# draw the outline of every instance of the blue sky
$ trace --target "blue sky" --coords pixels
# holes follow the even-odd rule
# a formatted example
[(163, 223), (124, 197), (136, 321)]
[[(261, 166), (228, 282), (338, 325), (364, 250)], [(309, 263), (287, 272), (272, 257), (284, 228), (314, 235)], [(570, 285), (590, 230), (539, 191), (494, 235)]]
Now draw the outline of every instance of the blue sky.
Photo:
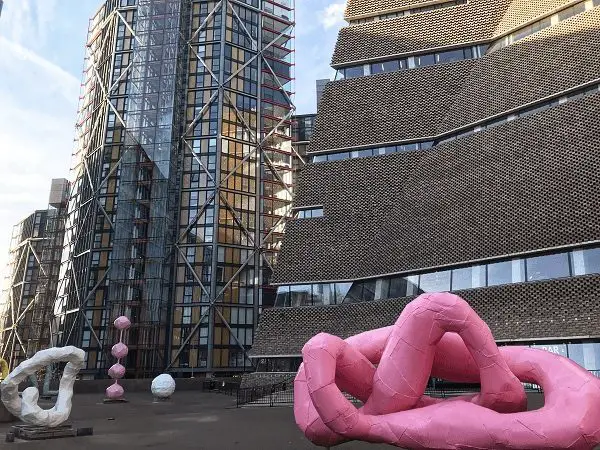
[[(73, 141), (88, 20), (101, 4), (101, 0), (5, 0), (0, 23), (0, 273), (4, 272), (12, 227), (34, 210), (46, 208), (51, 178), (69, 177)], [(315, 79), (333, 77), (329, 64), (338, 29), (344, 24), (342, 19), (345, 1), (325, 0), (297, 0), (296, 57), (296, 103), (299, 113), (309, 113), (315, 110)]]

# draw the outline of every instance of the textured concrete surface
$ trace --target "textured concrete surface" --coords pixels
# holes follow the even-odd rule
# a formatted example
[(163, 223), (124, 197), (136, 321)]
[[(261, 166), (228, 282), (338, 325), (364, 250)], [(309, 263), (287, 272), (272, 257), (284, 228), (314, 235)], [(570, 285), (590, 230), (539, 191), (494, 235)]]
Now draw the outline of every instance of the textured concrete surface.
[[(269, 450), (296, 449), (300, 450), (317, 448), (305, 439), (294, 423), (293, 412), (290, 407), (236, 409), (234, 398), (219, 394), (212, 394), (192, 391), (175, 393), (171, 402), (153, 403), (151, 394), (134, 393), (126, 396), (130, 403), (103, 405), (101, 394), (75, 394), (71, 423), (77, 427), (94, 427), (94, 436), (31, 442), (4, 443), (4, 436), (10, 428), (10, 424), (0, 424), (0, 448), (10, 450), (99, 450), (162, 449), (193, 450), (262, 449)], [(343, 450), (382, 449), (392, 447), (357, 443), (348, 443), (336, 448)], [(46, 409), (51, 404), (39, 402)]]

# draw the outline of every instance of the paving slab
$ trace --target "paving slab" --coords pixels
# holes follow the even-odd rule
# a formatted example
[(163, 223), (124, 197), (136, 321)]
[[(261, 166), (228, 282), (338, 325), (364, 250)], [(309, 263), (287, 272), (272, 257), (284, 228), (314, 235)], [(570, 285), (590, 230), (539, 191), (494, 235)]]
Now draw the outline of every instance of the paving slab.
[[(296, 427), (293, 416), (293, 410), (289, 407), (236, 408), (236, 398), (218, 394), (191, 391), (175, 393), (171, 401), (154, 403), (151, 394), (135, 393), (127, 394), (128, 403), (114, 404), (104, 404), (102, 394), (76, 394), (70, 422), (76, 428), (93, 427), (94, 435), (90, 436), (28, 442), (4, 443), (4, 437), (10, 429), (11, 424), (0, 424), (0, 449), (5, 450), (103, 450), (167, 449), (180, 450), (240, 450), (244, 449), (277, 450), (291, 449), (298, 450), (314, 450), (318, 448), (309, 442)], [(373, 450), (394, 448), (389, 446), (352, 442), (335, 448), (341, 450)], [(52, 407), (51, 403), (40, 401), (40, 406), (45, 408)]]

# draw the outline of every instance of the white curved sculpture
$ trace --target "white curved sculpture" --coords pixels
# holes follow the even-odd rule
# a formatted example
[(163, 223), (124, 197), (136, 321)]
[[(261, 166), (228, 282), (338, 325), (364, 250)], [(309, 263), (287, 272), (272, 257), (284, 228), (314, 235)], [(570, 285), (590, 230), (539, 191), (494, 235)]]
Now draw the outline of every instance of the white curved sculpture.
[[(14, 369), (0, 385), (1, 399), (8, 410), (24, 422), (32, 425), (55, 428), (65, 422), (69, 417), (72, 406), (73, 387), (77, 374), (84, 366), (85, 351), (72, 346), (60, 348), (53, 348), (40, 351)], [(58, 395), (56, 403), (52, 409), (44, 410), (38, 406), (39, 391), (34, 387), (29, 387), (22, 393), (22, 400), (19, 396), (18, 389), (19, 384), (31, 375), (53, 363), (67, 362), (60, 382)]]
[(151, 388), (152, 394), (157, 398), (166, 399), (172, 396), (175, 391), (176, 385), (175, 381), (170, 374), (162, 374), (155, 378), (152, 383)]

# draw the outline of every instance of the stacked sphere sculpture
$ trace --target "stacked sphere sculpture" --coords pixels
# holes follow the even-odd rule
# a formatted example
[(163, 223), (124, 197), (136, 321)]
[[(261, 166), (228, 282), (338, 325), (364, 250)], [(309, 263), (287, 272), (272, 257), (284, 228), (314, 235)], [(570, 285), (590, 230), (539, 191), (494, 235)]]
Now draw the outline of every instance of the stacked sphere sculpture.
[(118, 400), (122, 398), (124, 394), (124, 390), (118, 381), (124, 377), (126, 369), (121, 363), (121, 360), (127, 356), (128, 352), (128, 348), (123, 341), (123, 335), (124, 331), (130, 328), (131, 324), (130, 320), (126, 316), (121, 316), (114, 321), (114, 325), (119, 331), (119, 342), (112, 347), (111, 354), (118, 360), (108, 371), (109, 376), (114, 380), (114, 383), (106, 389), (106, 395), (109, 400)]

